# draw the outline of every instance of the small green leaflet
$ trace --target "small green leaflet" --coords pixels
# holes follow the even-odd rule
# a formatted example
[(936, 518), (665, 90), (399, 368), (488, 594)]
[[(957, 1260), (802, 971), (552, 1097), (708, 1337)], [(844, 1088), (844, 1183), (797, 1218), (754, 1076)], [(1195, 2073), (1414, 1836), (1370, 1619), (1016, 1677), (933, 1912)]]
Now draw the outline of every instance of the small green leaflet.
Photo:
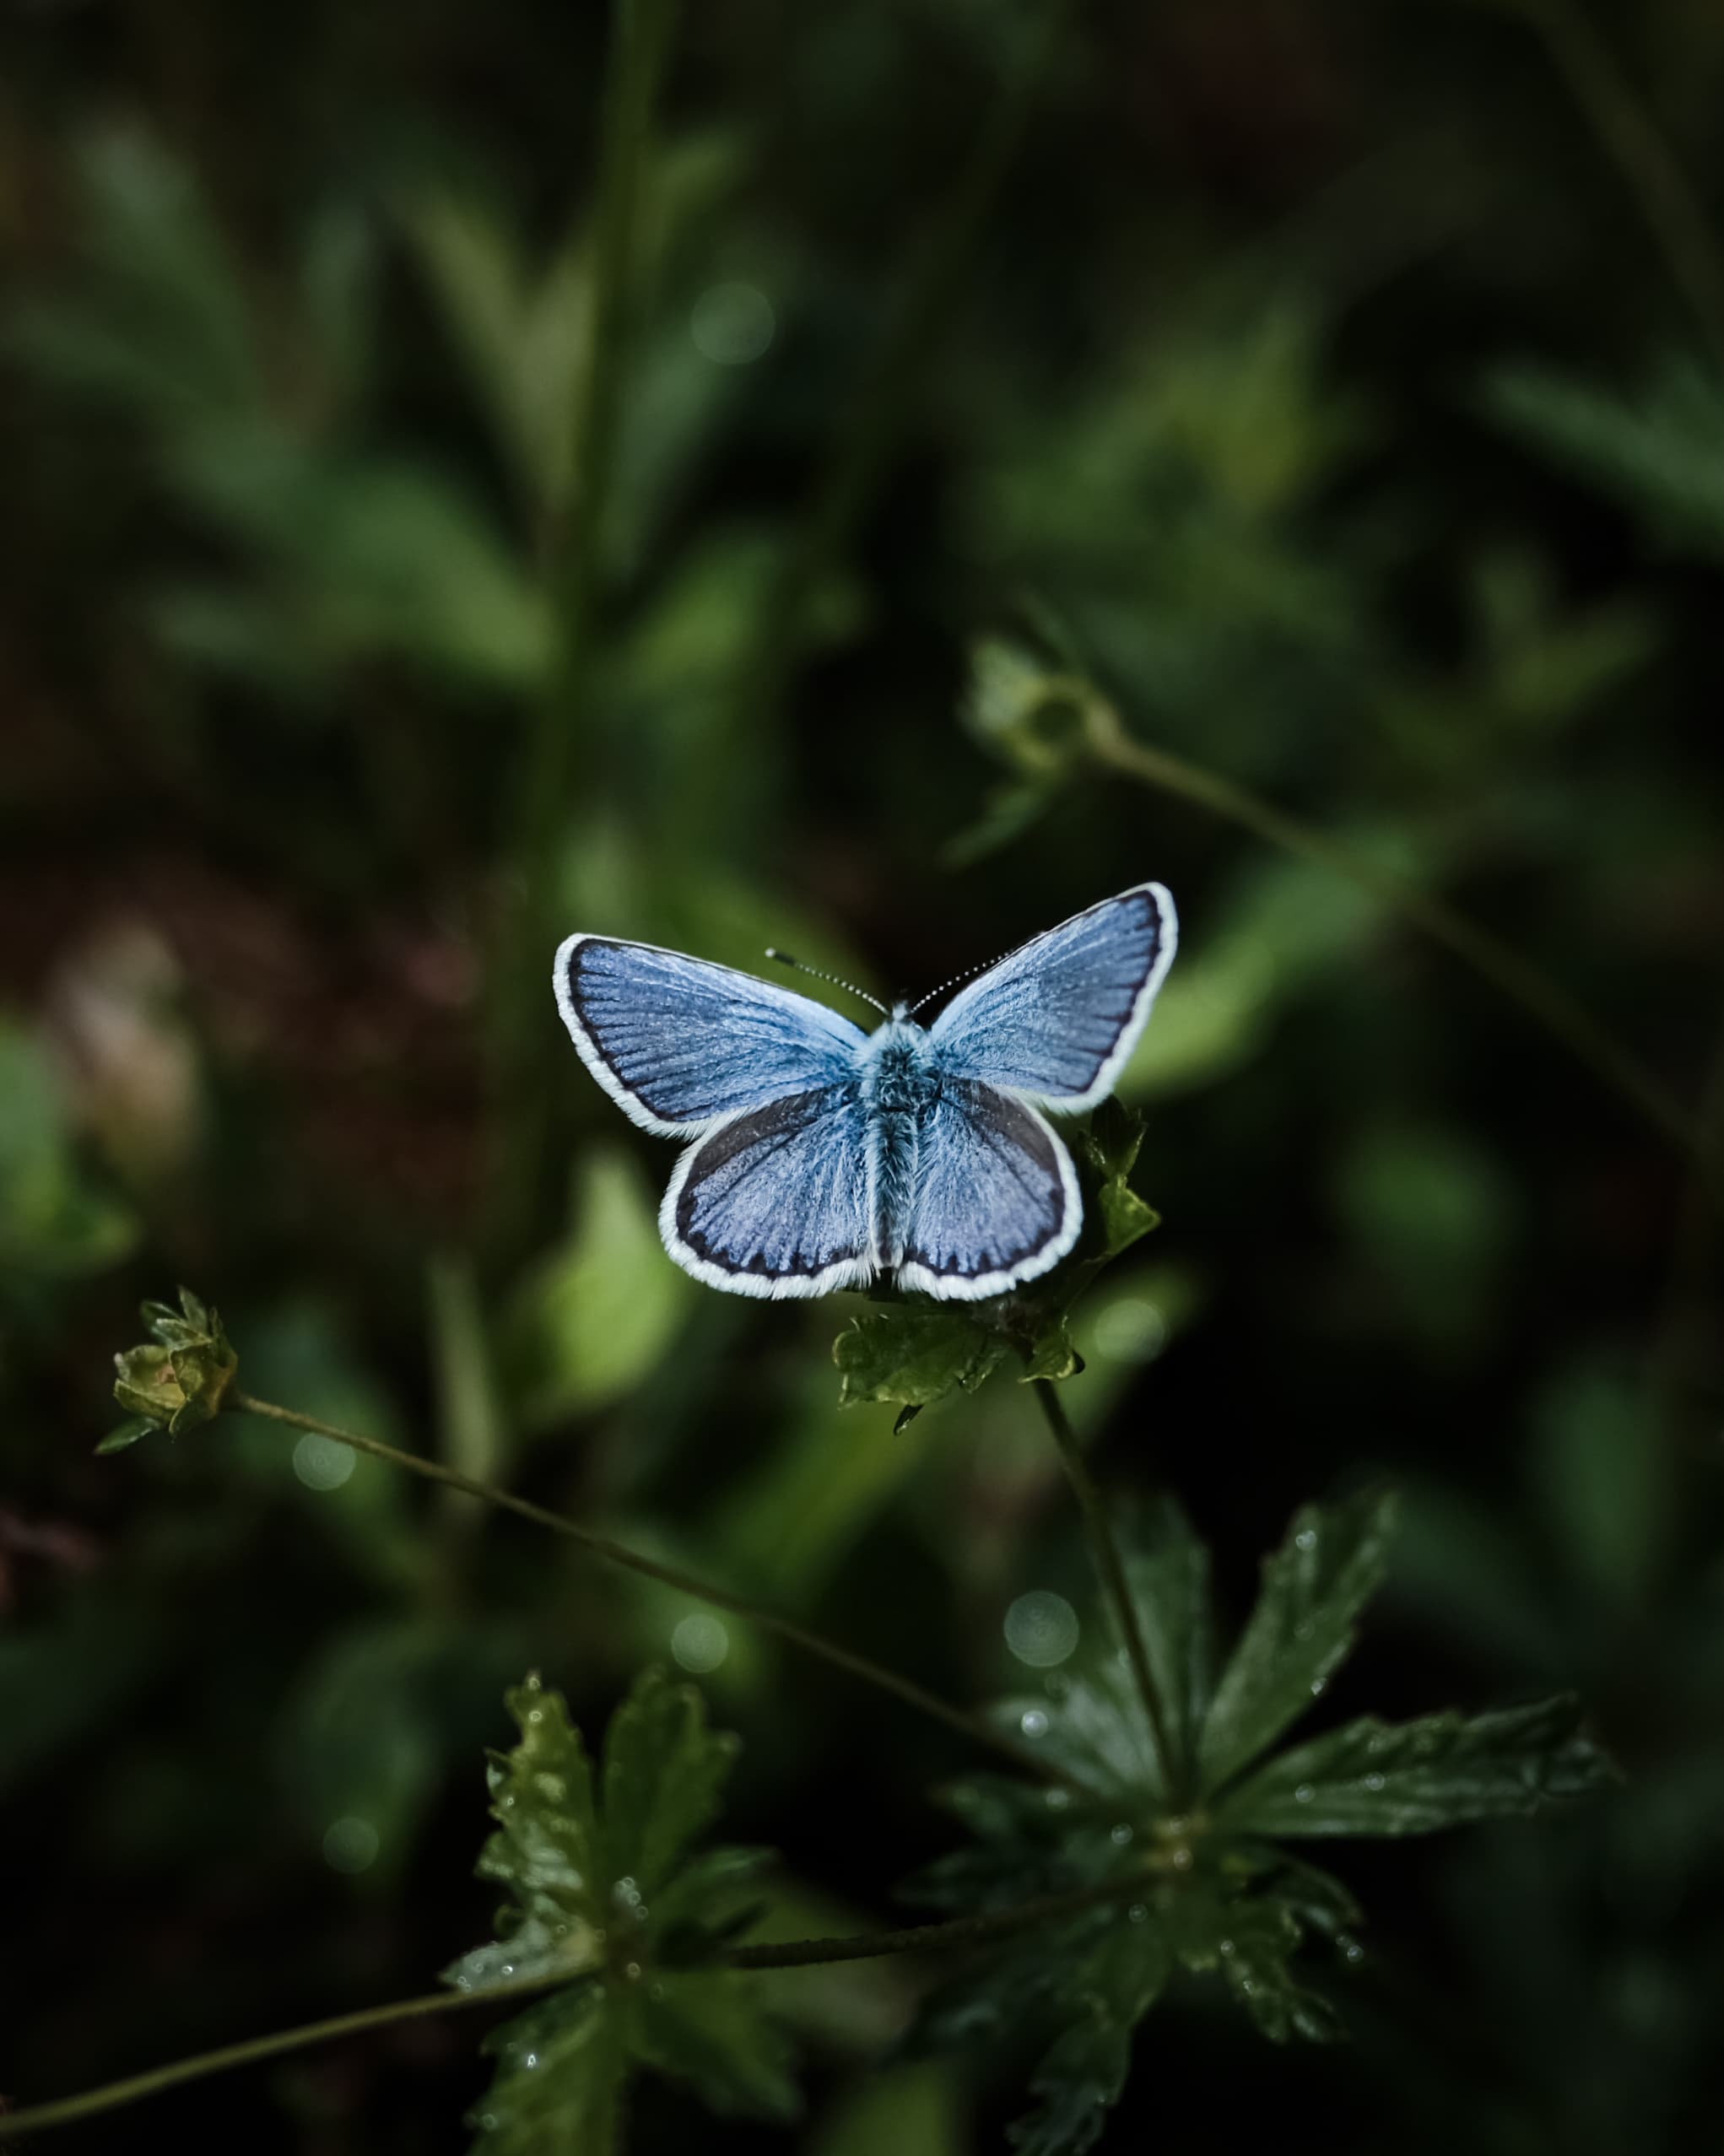
[(650, 1669), (613, 1716), (597, 1773), (560, 1697), (532, 1678), (507, 1695), (522, 1738), (509, 1753), (495, 1755), (487, 1773), (496, 1827), (482, 1852), (478, 1872), (508, 1889), (495, 1943), (475, 1948), (446, 1971), (446, 1981), (470, 1991), (540, 1974), (569, 1980), (486, 2040), (498, 2062), (490, 2088), (471, 2117), (478, 2156), (535, 2156), (546, 2147), (605, 2148), (630, 2077), (643, 2066), (688, 2080), (714, 2110), (788, 2118), (797, 2107), (783, 2040), (760, 2010), (748, 1978), (711, 1964), (751, 1918), (760, 1852), (725, 1847), (690, 1854), (715, 1818), (737, 1748), (735, 1738), (710, 1730), (698, 1693)]

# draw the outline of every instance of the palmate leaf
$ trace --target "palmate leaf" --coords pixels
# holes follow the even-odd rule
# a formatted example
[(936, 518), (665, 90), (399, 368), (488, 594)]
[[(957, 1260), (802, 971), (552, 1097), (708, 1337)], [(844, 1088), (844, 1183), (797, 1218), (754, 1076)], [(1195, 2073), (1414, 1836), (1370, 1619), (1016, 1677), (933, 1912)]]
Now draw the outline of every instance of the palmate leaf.
[(834, 1343), (834, 1359), (841, 1374), (840, 1405), (886, 1402), (900, 1406), (900, 1429), (922, 1409), (958, 1391), (974, 1391), (1012, 1358), (1020, 1381), (1064, 1381), (1084, 1367), (1070, 1338), (1066, 1314), (1071, 1304), (1102, 1268), (1158, 1224), (1159, 1216), (1128, 1186), (1142, 1138), (1143, 1119), (1111, 1099), (1095, 1109), (1086, 1128), (1067, 1134), (1083, 1195), (1084, 1225), (1074, 1251), (1043, 1279), (983, 1304), (956, 1306), (884, 1292), (874, 1310), (852, 1321)]
[(737, 1741), (708, 1728), (698, 1693), (649, 1670), (613, 1717), (597, 1774), (559, 1696), (532, 1678), (508, 1695), (521, 1741), (488, 1770), (495, 1829), (481, 1854), (478, 1872), (509, 1889), (495, 1940), (462, 1957), (445, 1975), (459, 1989), (478, 1990), (522, 1976), (568, 1975), (568, 1983), (497, 2031), (485, 2046), (498, 2062), (490, 2089), (470, 2118), (480, 2156), (524, 2156), (549, 2147), (603, 2148), (630, 2074), (642, 2065), (687, 2079), (714, 2108), (783, 2118), (797, 2108), (784, 2044), (745, 1976), (701, 1964), (751, 1918), (759, 1852), (721, 1848), (691, 1856), (692, 1845), (714, 1819)]
[(1161, 1761), (1110, 1613), (1084, 1624), (1090, 1654), (992, 1710), (993, 1720), (1062, 1779), (1051, 1788), (975, 1776), (948, 1792), (970, 1840), (925, 1871), (906, 1892), (951, 1913), (1003, 1910), (1031, 1897), (1100, 1889), (1105, 1899), (1005, 1944), (927, 1999), (909, 2043), (917, 2052), (981, 2045), (1035, 2049), (1034, 2107), (1012, 2132), (1014, 2147), (1030, 2156), (1081, 2156), (1097, 2139), (1128, 2072), (1132, 2031), (1176, 1968), (1220, 1984), (1270, 2041), (1330, 2040), (1341, 2032), (1335, 2007), (1301, 1973), (1301, 1951), (1313, 1937), (1347, 1964), (1361, 1960), (1358, 1907), (1342, 1881), (1276, 1846), (1275, 1836), (1424, 1832), (1586, 1794), (1609, 1776), (1608, 1762), (1579, 1732), (1575, 1703), (1559, 1699), (1471, 1718), (1442, 1713), (1399, 1727), (1364, 1719), (1273, 1755), (1274, 1742), (1316, 1699), (1351, 1645), (1360, 1610), (1382, 1576), (1392, 1512), (1384, 1498), (1303, 1508), (1264, 1568), (1262, 1592), (1218, 1683), (1214, 1679), (1207, 1552), (1177, 1507), (1164, 1504), (1122, 1537), (1124, 1567), (1174, 1756)]

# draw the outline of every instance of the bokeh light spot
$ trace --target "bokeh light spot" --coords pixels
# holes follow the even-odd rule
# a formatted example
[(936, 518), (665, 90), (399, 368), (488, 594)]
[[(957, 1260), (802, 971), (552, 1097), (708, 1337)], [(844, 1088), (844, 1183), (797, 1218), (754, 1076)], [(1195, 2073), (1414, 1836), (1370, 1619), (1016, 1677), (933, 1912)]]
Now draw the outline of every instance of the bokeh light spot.
[(342, 1487), (354, 1472), (357, 1456), (350, 1447), (311, 1433), (300, 1438), (292, 1455), (293, 1469), (300, 1482), (311, 1489), (327, 1492)]
[(770, 301), (759, 289), (740, 281), (724, 281), (709, 287), (695, 301), (690, 316), (690, 333), (696, 348), (707, 359), (726, 366), (745, 365), (760, 358), (770, 346), (776, 330), (776, 316)]
[(1101, 1312), (1095, 1321), (1094, 1343), (1099, 1354), (1118, 1362), (1146, 1363), (1157, 1358), (1167, 1343), (1167, 1327), (1157, 1305), (1142, 1298), (1126, 1297), (1113, 1303)]
[(727, 1658), (729, 1645), (727, 1629), (719, 1619), (707, 1613), (692, 1613), (679, 1620), (671, 1635), (671, 1650), (678, 1663), (693, 1673), (705, 1673), (718, 1667)]
[(1047, 1591), (1032, 1591), (1015, 1599), (1006, 1613), (1003, 1628), (1008, 1649), (1021, 1661), (1035, 1667), (1051, 1667), (1066, 1661), (1077, 1647), (1081, 1627), (1074, 1609), (1062, 1597)]
[(331, 1824), (323, 1836), (322, 1852), (326, 1862), (334, 1871), (353, 1876), (366, 1870), (375, 1862), (381, 1845), (377, 1830), (369, 1820), (354, 1814), (339, 1818)]

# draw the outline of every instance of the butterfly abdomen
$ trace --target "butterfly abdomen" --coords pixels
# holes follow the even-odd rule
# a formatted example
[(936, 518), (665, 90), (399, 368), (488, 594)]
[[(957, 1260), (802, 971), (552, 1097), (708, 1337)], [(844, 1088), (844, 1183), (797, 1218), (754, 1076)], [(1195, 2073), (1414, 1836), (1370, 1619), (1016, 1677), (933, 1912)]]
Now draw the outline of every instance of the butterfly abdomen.
[(902, 1261), (917, 1181), (921, 1132), (939, 1094), (939, 1079), (928, 1055), (925, 1029), (906, 1021), (893, 1021), (877, 1030), (862, 1056), (862, 1098), (868, 1132), (868, 1211), (871, 1262), (878, 1271), (893, 1271)]

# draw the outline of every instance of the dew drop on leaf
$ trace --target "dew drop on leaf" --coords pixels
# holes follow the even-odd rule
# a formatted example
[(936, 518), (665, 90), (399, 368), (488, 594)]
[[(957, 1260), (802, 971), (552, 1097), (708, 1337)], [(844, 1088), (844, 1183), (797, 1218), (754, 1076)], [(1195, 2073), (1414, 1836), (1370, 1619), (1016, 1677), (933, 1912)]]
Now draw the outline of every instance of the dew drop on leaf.
[(1049, 1718), (1040, 1709), (1031, 1708), (1024, 1711), (1020, 1719), (1020, 1729), (1026, 1738), (1038, 1738), (1046, 1734), (1049, 1726)]

